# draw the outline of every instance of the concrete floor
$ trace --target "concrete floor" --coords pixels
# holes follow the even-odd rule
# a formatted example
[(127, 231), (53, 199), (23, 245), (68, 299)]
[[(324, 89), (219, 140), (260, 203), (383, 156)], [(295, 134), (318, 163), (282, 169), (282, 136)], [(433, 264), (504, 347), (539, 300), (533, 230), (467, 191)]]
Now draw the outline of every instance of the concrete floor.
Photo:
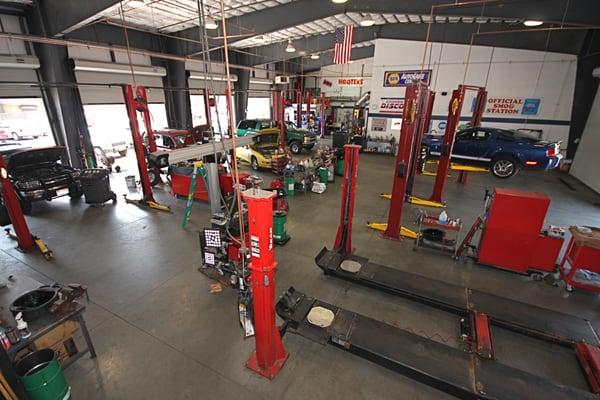
[[(63, 199), (34, 206), (34, 215), (28, 218), (32, 232), (43, 238), (54, 251), (56, 260), (47, 263), (37, 253), (23, 254), (14, 249), (14, 243), (5, 238), (0, 239), (0, 275), (25, 274), (43, 281), (78, 282), (89, 285), (90, 301), (86, 315), (99, 357), (94, 360), (84, 358), (65, 371), (76, 399), (388, 399), (442, 399), (450, 396), (332, 347), (324, 347), (294, 335), (286, 335), (284, 343), (291, 355), (278, 377), (271, 383), (243, 367), (254, 346), (254, 340), (243, 340), (236, 313), (236, 291), (226, 289), (221, 294), (209, 294), (210, 280), (196, 270), (200, 263), (197, 230), (209, 224), (208, 205), (195, 203), (187, 231), (180, 228), (184, 201), (172, 198), (166, 189), (156, 189), (157, 198), (175, 208), (173, 214), (145, 211), (124, 203), (97, 208)], [(358, 253), (374, 261), (458, 285), (465, 285), (505, 297), (587, 318), (600, 328), (600, 295), (567, 291), (522, 276), (470, 263), (458, 263), (439, 253), (427, 251), (412, 252), (412, 241), (395, 242), (381, 239), (378, 233), (367, 228), (366, 221), (385, 221), (389, 202), (377, 195), (391, 188), (393, 159), (387, 156), (361, 155), (354, 222), (353, 244)], [(330, 302), (396, 325), (446, 337), (458, 334), (458, 320), (407, 301), (324, 276), (312, 260), (323, 246), (331, 246), (338, 224), (340, 197), (339, 179), (324, 193), (293, 196), (287, 229), (293, 239), (278, 251), (277, 293), (291, 286)], [(560, 225), (584, 224), (600, 226), (600, 197), (563, 173), (522, 173), (506, 182), (484, 174), (473, 174), (467, 187), (449, 181), (446, 193), (449, 215), (461, 217), (469, 226), (482, 209), (484, 191), (499, 186), (545, 192), (553, 199), (546, 223)], [(574, 355), (570, 351), (523, 338), (515, 342), (514, 333), (494, 330), (499, 360), (569, 385), (586, 388)], [(432, 178), (419, 177), (415, 194), (429, 195), (433, 183)], [(124, 176), (132, 173), (131, 169), (113, 175), (113, 190), (125, 194)], [(405, 208), (404, 224), (411, 228), (418, 208), (410, 205)], [(558, 179), (567, 179), (576, 190), (571, 190)]]

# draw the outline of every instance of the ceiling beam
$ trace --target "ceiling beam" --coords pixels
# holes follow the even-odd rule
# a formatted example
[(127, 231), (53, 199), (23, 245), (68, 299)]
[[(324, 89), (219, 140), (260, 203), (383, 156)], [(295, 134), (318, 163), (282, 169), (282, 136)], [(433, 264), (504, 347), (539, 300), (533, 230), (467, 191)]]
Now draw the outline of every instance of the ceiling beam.
[[(349, 2), (345, 4), (338, 4), (323, 0), (299, 0), (234, 17), (227, 20), (227, 31), (229, 35), (252, 34), (257, 35), (274, 32), (279, 30), (348, 12), (372, 13), (384, 13), (429, 15), (432, 5), (447, 4), (450, 0), (365, 0)], [(446, 16), (481, 17), (508, 19), (539, 19), (549, 22), (562, 22), (564, 17), (565, 23), (585, 25), (597, 25), (600, 12), (600, 1), (575, 0), (507, 0), (502, 2), (488, 3), (483, 8), (481, 4), (449, 8), (445, 7), (435, 9), (435, 15)], [(177, 33), (185, 37), (193, 36), (197, 38), (198, 28), (190, 28)], [(229, 41), (233, 43), (244, 38), (235, 38)], [(568, 9), (564, 9), (568, 3)]]
[(97, 18), (97, 14), (119, 3), (119, 0), (37, 0), (36, 5), (40, 10), (46, 21), (47, 30), (46, 35), (50, 37), (61, 37), (84, 26)]
[[(474, 45), (480, 45), (556, 52), (574, 54), (579, 54), (587, 31), (561, 31), (545, 32), (507, 33), (499, 35), (475, 35)], [(256, 65), (298, 58), (298, 51), (304, 51), (308, 54), (331, 50), (333, 46), (334, 33), (323, 35), (315, 35), (293, 41), (297, 52), (291, 53), (284, 52), (288, 42), (282, 42), (240, 50), (244, 52), (254, 53), (246, 58), (248, 65)], [(398, 23), (356, 28), (353, 43), (359, 43), (376, 39), (391, 39), (425, 41), (427, 33), (427, 24)], [(469, 44), (473, 33), (477, 32), (504, 31), (515, 29), (505, 24), (490, 23), (484, 24), (446, 23), (432, 25), (430, 41), (463, 44)]]
[[(307, 59), (303, 59), (299, 57), (291, 60), (290, 61), (294, 67), (293, 69), (294, 73), (303, 73), (315, 71), (320, 69), (323, 67), (334, 64), (333, 59), (333, 52), (330, 51), (323, 54), (321, 56), (318, 60)], [(374, 57), (375, 46), (364, 46), (366, 47), (353, 48), (351, 60), (357, 60)], [(302, 63), (302, 68), (299, 67)]]

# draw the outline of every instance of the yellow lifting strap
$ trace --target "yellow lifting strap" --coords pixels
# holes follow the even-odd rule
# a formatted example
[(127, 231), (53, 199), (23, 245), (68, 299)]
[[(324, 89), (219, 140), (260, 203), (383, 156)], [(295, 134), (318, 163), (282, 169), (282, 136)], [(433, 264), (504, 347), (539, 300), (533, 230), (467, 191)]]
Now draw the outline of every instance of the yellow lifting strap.
[(459, 164), (451, 164), (451, 170), (457, 171), (476, 172), (485, 173), (489, 172), (489, 169), (481, 167), (472, 166)]
[[(445, 208), (446, 206), (445, 204), (432, 201), (423, 199), (413, 196), (409, 196), (407, 201), (412, 204), (423, 206), (433, 207), (438, 208)], [(391, 200), (391, 194), (387, 193), (380, 193), (380, 197), (381, 197), (385, 199)]]
[[(415, 239), (417, 238), (417, 234), (416, 232), (404, 227), (401, 227), (400, 232), (401, 236), (407, 237), (408, 238)], [(387, 223), (368, 223), (367, 225), (371, 228), (380, 231), (385, 231), (387, 227)]]

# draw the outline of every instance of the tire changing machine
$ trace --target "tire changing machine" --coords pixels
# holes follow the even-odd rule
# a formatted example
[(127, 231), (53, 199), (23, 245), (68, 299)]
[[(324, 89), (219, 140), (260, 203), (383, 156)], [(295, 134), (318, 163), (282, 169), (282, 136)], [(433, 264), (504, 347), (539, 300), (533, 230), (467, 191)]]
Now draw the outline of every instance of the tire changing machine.
[[(333, 250), (323, 248), (316, 257), (316, 263), (328, 275), (408, 299), (455, 315), (464, 340), (463, 348), (452, 347), (405, 330), (322, 301), (291, 288), (283, 295), (276, 305), (277, 314), (285, 320), (285, 329), (319, 343), (332, 345), (443, 391), (463, 399), (600, 399), (600, 337), (589, 321), (573, 316), (428, 278), (371, 262), (366, 258), (352, 254), (351, 231), (358, 156), (358, 150), (348, 145), (346, 150), (341, 218)], [(560, 346), (571, 348), (576, 356), (589, 385), (590, 391), (558, 384), (539, 376), (504, 364), (495, 358), (492, 327), (499, 327)], [(317, 307), (324, 308), (332, 312), (333, 318), (328, 324), (313, 325), (307, 316)]]

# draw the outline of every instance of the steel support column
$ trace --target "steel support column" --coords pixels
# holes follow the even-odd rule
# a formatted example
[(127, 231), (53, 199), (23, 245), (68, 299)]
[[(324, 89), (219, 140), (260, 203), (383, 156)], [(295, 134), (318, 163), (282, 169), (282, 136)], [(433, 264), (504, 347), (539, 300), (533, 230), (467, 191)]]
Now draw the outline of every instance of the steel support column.
[(248, 205), (249, 235), (250, 235), (252, 261), (249, 266), (251, 274), (256, 349), (246, 364), (248, 368), (269, 379), (273, 379), (281, 369), (289, 356), (283, 345), (279, 331), (276, 325), (275, 304), (275, 271), (277, 264), (274, 256), (273, 233), (273, 199), (275, 193), (259, 189), (250, 189), (243, 192), (243, 197)]
[(188, 78), (189, 74), (185, 67), (185, 63), (181, 61), (169, 60), (164, 63), (168, 74), (163, 78), (163, 82), (166, 89), (164, 90), (166, 110), (169, 128), (178, 129), (189, 129), (193, 127), (191, 105)]
[(250, 71), (238, 69), (235, 72), (238, 78), (237, 82), (234, 82), (235, 108), (236, 115), (237, 121), (245, 120), (247, 116), (248, 98), (248, 94), (250, 83)]

